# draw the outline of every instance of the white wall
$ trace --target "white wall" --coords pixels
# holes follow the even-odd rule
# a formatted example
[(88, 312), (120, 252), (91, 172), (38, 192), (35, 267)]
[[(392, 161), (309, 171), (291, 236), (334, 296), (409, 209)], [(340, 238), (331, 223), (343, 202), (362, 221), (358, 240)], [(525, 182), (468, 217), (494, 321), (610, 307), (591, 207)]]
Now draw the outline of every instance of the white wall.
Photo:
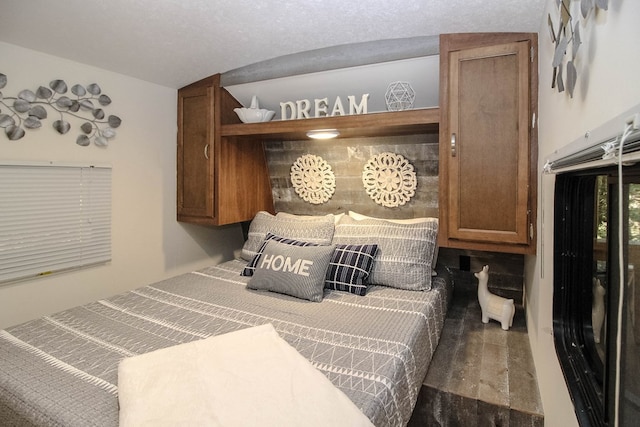
[[(567, 93), (559, 93), (551, 87), (553, 47), (550, 40), (547, 24), (547, 13), (552, 12), (552, 16), (556, 16), (555, 1), (549, 0), (540, 30), (539, 45), (539, 170), (548, 155), (562, 146), (575, 140), (591, 129), (632, 107), (640, 102), (640, 55), (638, 55), (640, 2), (632, 0), (610, 0), (609, 11), (600, 11), (586, 20), (581, 28), (583, 41), (577, 58), (578, 84), (572, 100)], [(538, 224), (538, 239), (537, 256), (526, 258), (527, 314), (530, 339), (538, 376), (545, 414), (545, 426), (567, 426), (578, 425), (557, 359), (551, 334), (552, 322), (553, 272), (553, 176), (544, 175), (539, 177)], [(580, 2), (574, 1), (571, 6), (578, 8)]]
[[(107, 163), (113, 166), (112, 206), (112, 262), (106, 265), (0, 286), (0, 328), (102, 298), (188, 271), (231, 259), (233, 250), (242, 246), (242, 234), (239, 226), (210, 228), (181, 224), (176, 221), (176, 114), (177, 94), (175, 90), (8, 44), (0, 42), (0, 72), (8, 76), (8, 85), (1, 91), (5, 97), (15, 96), (23, 89), (35, 90), (41, 85), (46, 87), (52, 79), (64, 79), (68, 85), (98, 83), (104, 93), (111, 97), (113, 103), (105, 109), (106, 113), (118, 115), (124, 121), (107, 148), (77, 146), (75, 140), (79, 129), (73, 128), (67, 135), (59, 135), (51, 127), (57, 116), (50, 111), (41, 129), (27, 130), (25, 138), (11, 142), (0, 128), (0, 160)], [(1, 104), (0, 111), (9, 112)]]

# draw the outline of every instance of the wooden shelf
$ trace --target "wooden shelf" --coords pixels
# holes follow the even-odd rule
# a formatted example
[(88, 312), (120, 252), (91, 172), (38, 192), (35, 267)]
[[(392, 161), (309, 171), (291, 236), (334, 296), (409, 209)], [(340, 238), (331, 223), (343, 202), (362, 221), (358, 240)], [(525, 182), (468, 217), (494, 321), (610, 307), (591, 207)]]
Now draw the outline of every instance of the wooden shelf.
[(340, 131), (340, 138), (379, 136), (390, 136), (414, 134), (438, 132), (440, 116), (439, 108), (428, 108), (402, 111), (328, 117), (255, 123), (228, 124), (221, 126), (221, 137), (249, 137), (264, 140), (307, 140), (306, 131), (317, 129), (336, 129)]

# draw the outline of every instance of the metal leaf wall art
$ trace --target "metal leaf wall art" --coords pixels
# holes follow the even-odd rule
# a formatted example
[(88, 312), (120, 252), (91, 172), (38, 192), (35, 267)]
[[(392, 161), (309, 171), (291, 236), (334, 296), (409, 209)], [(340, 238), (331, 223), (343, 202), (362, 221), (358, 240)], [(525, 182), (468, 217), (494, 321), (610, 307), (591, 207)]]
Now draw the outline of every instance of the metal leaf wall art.
[[(552, 88), (557, 88), (558, 92), (563, 92), (566, 88), (572, 98), (574, 91), (577, 82), (578, 74), (576, 66), (576, 57), (582, 42), (580, 31), (580, 22), (578, 18), (572, 15), (570, 10), (571, 0), (553, 0), (556, 4), (560, 16), (559, 21), (556, 25), (550, 13), (548, 16), (548, 25), (552, 42), (555, 44), (555, 50), (552, 62), (553, 73), (552, 84)], [(580, 0), (580, 13), (585, 21), (591, 12), (597, 9), (608, 10), (608, 0)], [(565, 65), (565, 60), (569, 46), (571, 47), (570, 58)]]
[[(77, 84), (72, 86), (68, 95), (69, 88), (63, 79), (50, 81), (48, 87), (40, 86), (35, 92), (28, 89), (21, 90), (16, 97), (4, 97), (0, 91), (0, 126), (11, 141), (19, 140), (26, 135), (25, 129), (36, 129), (42, 127), (42, 121), (48, 117), (48, 110), (52, 110), (57, 117), (52, 124), (53, 128), (60, 134), (67, 134), (71, 129), (71, 124), (67, 119), (74, 117), (83, 122), (80, 126), (81, 133), (76, 139), (76, 143), (81, 146), (88, 146), (92, 142), (98, 146), (107, 146), (109, 140), (116, 136), (116, 129), (121, 125), (121, 119), (115, 115), (106, 115), (103, 108), (111, 104), (111, 98), (102, 92), (98, 84), (94, 83), (84, 86)], [(6, 75), (0, 73), (0, 90), (4, 89), (8, 80)]]

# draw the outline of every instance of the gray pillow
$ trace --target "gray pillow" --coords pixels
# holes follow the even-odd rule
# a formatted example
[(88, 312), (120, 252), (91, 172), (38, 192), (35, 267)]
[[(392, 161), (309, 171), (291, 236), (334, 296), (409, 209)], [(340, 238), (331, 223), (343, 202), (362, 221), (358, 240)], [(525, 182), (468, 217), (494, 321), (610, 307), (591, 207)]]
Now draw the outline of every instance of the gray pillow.
[(436, 219), (412, 224), (401, 224), (375, 219), (356, 220), (348, 216), (344, 216), (336, 226), (332, 244), (378, 244), (378, 250), (368, 283), (388, 286), (402, 289), (415, 290), (431, 290), (432, 261), (437, 239), (438, 223)]
[(273, 240), (269, 240), (266, 245), (252, 276), (247, 285), (249, 289), (272, 291), (316, 302), (322, 301), (325, 278), (328, 265), (334, 250), (334, 246), (309, 246), (303, 247), (290, 245)]
[[(390, 219), (373, 217), (364, 215), (353, 211), (349, 211), (348, 214), (350, 217), (356, 220), (375, 219), (382, 220), (395, 223), (404, 224), (411, 224), (425, 222), (434, 221), (437, 228), (438, 222), (438, 218), (430, 217), (421, 217), (406, 219)], [(438, 256), (439, 248), (436, 242), (431, 263), (432, 269), (432, 276), (436, 276), (438, 274), (435, 270), (436, 265)]]
[(268, 233), (266, 239), (261, 245), (257, 253), (254, 257), (245, 267), (241, 273), (242, 276), (252, 276), (256, 266), (269, 240), (274, 240), (283, 243), (291, 245), (300, 246), (319, 246), (314, 243), (301, 241), (294, 239), (288, 239)]
[(341, 217), (345, 215), (345, 213), (334, 214), (314, 215), (302, 215), (294, 214), (286, 212), (279, 212), (276, 214), (276, 218), (285, 218), (301, 220), (314, 220), (325, 219), (327, 215), (333, 218), (335, 223), (337, 224)]
[(330, 245), (335, 226), (334, 221), (334, 216), (329, 214), (315, 219), (306, 219), (302, 220), (294, 217), (277, 217), (261, 210), (255, 216), (251, 223), (248, 233), (248, 237), (242, 249), (241, 258), (247, 261), (251, 261), (257, 253), (267, 234), (270, 233), (284, 238), (300, 240), (313, 243), (320, 245)]

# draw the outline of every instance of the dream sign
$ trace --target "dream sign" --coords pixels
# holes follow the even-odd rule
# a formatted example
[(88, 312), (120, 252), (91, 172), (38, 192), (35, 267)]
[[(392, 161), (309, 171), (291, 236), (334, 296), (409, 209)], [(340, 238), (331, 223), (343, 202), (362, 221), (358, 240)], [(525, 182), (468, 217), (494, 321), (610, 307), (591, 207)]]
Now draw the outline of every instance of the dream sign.
[(307, 99), (292, 101), (280, 102), (282, 120), (325, 117), (344, 115), (348, 115), (367, 114), (367, 105), (369, 94), (363, 94), (359, 102), (356, 101), (356, 96), (352, 95), (347, 96), (348, 102), (346, 110), (343, 102), (339, 96), (337, 96), (330, 109), (329, 98), (318, 98), (314, 99), (313, 103)]

